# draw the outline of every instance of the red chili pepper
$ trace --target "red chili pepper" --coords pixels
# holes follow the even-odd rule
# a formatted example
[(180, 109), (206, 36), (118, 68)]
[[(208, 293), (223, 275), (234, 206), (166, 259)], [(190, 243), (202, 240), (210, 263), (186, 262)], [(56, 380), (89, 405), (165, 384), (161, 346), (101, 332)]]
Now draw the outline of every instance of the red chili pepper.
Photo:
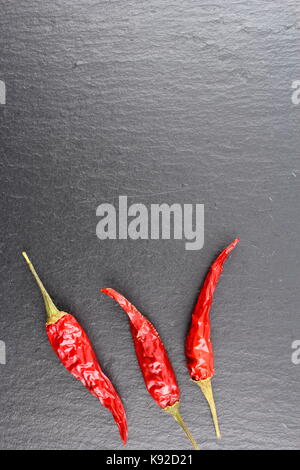
[(192, 380), (196, 382), (199, 386), (209, 404), (216, 432), (217, 437), (221, 437), (211, 384), (211, 378), (214, 374), (214, 361), (212, 345), (210, 337), (210, 318), (209, 316), (215, 289), (223, 269), (223, 265), (229, 254), (241, 239), (236, 238), (226, 249), (224, 249), (211, 266), (199, 295), (197, 302), (192, 314), (191, 326), (186, 338), (186, 352), (187, 364)]
[(161, 339), (158, 333), (152, 324), (123, 296), (111, 288), (101, 289), (102, 292), (111, 297), (122, 307), (129, 317), (131, 330), (137, 357), (144, 379), (147, 390), (159, 406), (165, 411), (174, 417), (186, 434), (195, 449), (199, 450), (198, 446), (184, 422), (179, 410), (180, 404), (180, 391), (176, 379), (175, 374)]
[(128, 435), (126, 415), (122, 402), (111, 382), (101, 369), (88, 337), (83, 329), (73, 315), (58, 310), (43, 285), (26, 253), (22, 252), (24, 257), (39, 287), (43, 297), (46, 309), (47, 315), (46, 329), (49, 341), (60, 360), (66, 369), (79, 380), (89, 391), (93, 395), (98, 399), (103, 406), (110, 410), (119, 428), (120, 435), (125, 445)]

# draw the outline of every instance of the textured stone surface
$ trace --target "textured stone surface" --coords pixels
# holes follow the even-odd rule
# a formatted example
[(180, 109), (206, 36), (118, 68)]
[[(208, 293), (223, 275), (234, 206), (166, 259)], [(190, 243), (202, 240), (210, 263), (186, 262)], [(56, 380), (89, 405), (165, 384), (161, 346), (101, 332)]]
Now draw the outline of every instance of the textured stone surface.
[[(44, 309), (39, 293), (19, 253), (26, 248), (59, 307), (75, 314), (90, 336), (103, 367), (123, 397), (129, 420), (128, 449), (188, 449), (188, 443), (178, 426), (154, 404), (145, 389), (135, 356), (125, 315), (111, 300), (97, 294), (100, 287), (109, 286), (120, 290), (155, 323), (169, 351), (182, 391), (182, 412), (193, 433), (204, 449), (300, 448), (299, 367), (291, 363), (291, 342), (300, 338), (299, 303), (299, 108), (291, 103), (291, 82), (300, 78), (299, 49), (299, 5), (297, 0), (272, 0), (195, 2), (191, 0), (108, 1), (76, 0), (55, 1), (13, 0), (1, 4), (1, 26), (0, 78), (7, 86), (6, 106), (0, 106), (1, 142), (1, 320), (0, 339), (7, 343), (7, 365), (0, 365), (1, 428), (0, 447), (20, 449), (122, 449), (116, 427), (109, 413), (60, 366), (47, 341), (44, 329)], [(99, 241), (95, 234), (97, 205), (115, 201), (120, 193), (128, 195), (130, 203), (205, 203), (205, 247), (199, 252), (187, 252), (182, 241)], [(215, 297), (212, 314), (217, 373), (213, 382), (223, 438), (216, 442), (208, 410), (198, 388), (190, 382), (184, 359), (184, 339), (199, 286), (213, 257), (238, 234), (242, 241), (227, 263)]]

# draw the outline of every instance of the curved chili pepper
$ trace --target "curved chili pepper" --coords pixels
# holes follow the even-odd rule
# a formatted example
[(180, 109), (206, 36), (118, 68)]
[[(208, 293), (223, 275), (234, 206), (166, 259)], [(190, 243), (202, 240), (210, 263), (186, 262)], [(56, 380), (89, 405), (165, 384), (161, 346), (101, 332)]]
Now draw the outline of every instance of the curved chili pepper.
[(55, 352), (66, 369), (88, 389), (90, 393), (98, 399), (103, 406), (110, 410), (119, 428), (120, 435), (125, 445), (128, 435), (128, 430), (125, 410), (119, 396), (108, 377), (104, 374), (98, 362), (89, 339), (85, 332), (73, 315), (58, 310), (43, 285), (26, 253), (22, 252), (24, 257), (39, 287), (43, 297), (47, 314), (46, 330), (49, 341)]
[(210, 337), (210, 318), (209, 316), (215, 289), (223, 269), (223, 265), (229, 254), (241, 239), (236, 238), (228, 247), (224, 249), (211, 266), (199, 295), (198, 299), (192, 314), (191, 326), (186, 338), (186, 350), (187, 366), (191, 377), (201, 389), (210, 407), (217, 438), (221, 437), (211, 383), (211, 378), (214, 374), (214, 361), (212, 345)]
[(174, 417), (186, 434), (195, 449), (199, 450), (198, 446), (184, 422), (179, 411), (180, 405), (180, 392), (173, 369), (162, 341), (158, 333), (150, 321), (145, 318), (126, 298), (114, 290), (109, 288), (101, 289), (102, 292), (111, 297), (120, 305), (127, 314), (129, 318), (131, 331), (137, 357), (144, 379), (146, 387), (148, 391), (158, 405), (165, 411)]

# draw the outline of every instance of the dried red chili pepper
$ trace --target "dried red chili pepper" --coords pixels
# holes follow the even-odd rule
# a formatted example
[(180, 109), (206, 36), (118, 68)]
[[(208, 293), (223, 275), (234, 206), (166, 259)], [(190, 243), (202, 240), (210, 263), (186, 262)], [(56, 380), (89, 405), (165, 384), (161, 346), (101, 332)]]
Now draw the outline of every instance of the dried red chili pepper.
[(177, 421), (184, 431), (195, 449), (199, 450), (198, 446), (184, 422), (179, 410), (180, 406), (180, 391), (176, 379), (175, 374), (162, 341), (158, 333), (152, 324), (123, 296), (114, 290), (109, 288), (101, 289), (102, 292), (111, 297), (120, 305), (127, 314), (129, 318), (131, 331), (137, 357), (144, 379), (147, 390), (159, 406), (173, 417)]
[(83, 329), (73, 315), (58, 310), (43, 285), (26, 253), (22, 252), (23, 255), (41, 291), (46, 308), (47, 316), (46, 329), (49, 341), (60, 360), (66, 369), (88, 389), (90, 393), (98, 399), (103, 406), (110, 410), (119, 428), (120, 435), (125, 445), (128, 435), (126, 415), (122, 402), (111, 382), (101, 369), (88, 337)]
[(211, 383), (211, 378), (214, 374), (214, 361), (212, 345), (210, 337), (210, 319), (209, 315), (213, 299), (215, 289), (223, 269), (223, 265), (229, 254), (241, 239), (236, 238), (228, 247), (224, 249), (211, 266), (199, 295), (198, 299), (192, 314), (191, 326), (186, 338), (186, 352), (187, 364), (192, 380), (196, 382), (201, 389), (210, 407), (217, 437), (221, 437)]

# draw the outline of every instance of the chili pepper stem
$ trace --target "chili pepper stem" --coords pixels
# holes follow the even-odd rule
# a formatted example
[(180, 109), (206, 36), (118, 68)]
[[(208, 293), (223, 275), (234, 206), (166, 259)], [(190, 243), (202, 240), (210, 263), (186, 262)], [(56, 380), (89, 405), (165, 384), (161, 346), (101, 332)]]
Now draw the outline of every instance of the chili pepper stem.
[(50, 324), (54, 323), (63, 316), (65, 315), (65, 313), (58, 310), (44, 286), (37, 273), (26, 252), (22, 252), (22, 254), (25, 259), (27, 264), (37, 283), (43, 297), (47, 314), (47, 325)]
[(207, 378), (209, 379), (195, 381), (200, 388), (204, 395), (209, 405), (214, 425), (217, 438), (221, 438), (221, 435), (219, 427), (217, 414), (213, 394), (211, 380), (211, 378)]
[(174, 417), (174, 418), (178, 423), (181, 427), (191, 442), (195, 450), (200, 450), (199, 446), (198, 445), (192, 436), (182, 417), (180, 413), (180, 403), (179, 401), (174, 404), (175, 405), (165, 407), (164, 410), (165, 411), (169, 414)]

